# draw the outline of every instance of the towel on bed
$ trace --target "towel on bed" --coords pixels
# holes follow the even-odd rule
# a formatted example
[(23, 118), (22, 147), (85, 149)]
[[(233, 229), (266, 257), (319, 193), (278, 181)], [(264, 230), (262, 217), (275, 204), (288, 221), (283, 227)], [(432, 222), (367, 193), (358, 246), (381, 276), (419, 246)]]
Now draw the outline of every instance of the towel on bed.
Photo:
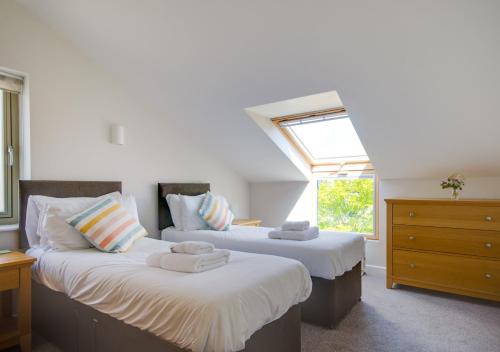
[(195, 255), (208, 253), (212, 253), (215, 248), (213, 244), (207, 242), (201, 241), (184, 241), (179, 243), (175, 243), (170, 246), (171, 251), (174, 253), (182, 253)]
[(201, 272), (217, 268), (224, 265), (229, 261), (230, 251), (226, 250), (214, 250), (214, 252), (210, 253), (196, 255), (181, 253), (161, 252), (153, 253), (146, 258), (146, 265), (153, 267), (158, 267), (166, 270), (190, 273), (194, 273)]
[(318, 237), (319, 231), (318, 227), (311, 227), (306, 230), (300, 231), (293, 231), (273, 230), (268, 233), (268, 237), (271, 239), (282, 239), (300, 241), (305, 241), (314, 239)]
[(310, 225), (310, 222), (306, 220), (307, 221), (287, 221), (281, 226), (281, 230), (284, 231), (303, 231), (309, 229)]

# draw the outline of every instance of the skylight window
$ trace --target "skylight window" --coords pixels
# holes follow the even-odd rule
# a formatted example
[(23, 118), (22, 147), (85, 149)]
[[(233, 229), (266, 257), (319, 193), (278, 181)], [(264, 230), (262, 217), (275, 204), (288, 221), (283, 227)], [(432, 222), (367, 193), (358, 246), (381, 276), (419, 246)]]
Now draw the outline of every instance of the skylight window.
[[(273, 133), (273, 139), (277, 145), (287, 147), (281, 149), (289, 155), (291, 149), (295, 149), (310, 167), (312, 179), (316, 181), (317, 187), (315, 191), (316, 205), (313, 210), (317, 218), (317, 225), (323, 230), (359, 233), (370, 239), (378, 240), (378, 179), (364, 147), (336, 91), (330, 92), (268, 104), (252, 108), (255, 115), (270, 119), (289, 143), (284, 143), (283, 139)], [(294, 113), (298, 111), (306, 111), (308, 107), (310, 112)], [(303, 169), (305, 164), (298, 161)], [(298, 160), (294, 155), (293, 161)]]
[(364, 149), (349, 118), (345, 116), (340, 117), (331, 115), (332, 116), (326, 116), (322, 119), (302, 120), (282, 123), (281, 126), (288, 129), (307, 152), (312, 160), (319, 162), (338, 162), (367, 160), (368, 158)]
[[(352, 164), (369, 164), (369, 159), (365, 150), (344, 108), (340, 108), (331, 111), (327, 111), (275, 118), (273, 121), (282, 131), (285, 135), (311, 165), (311, 167), (328, 165), (333, 166), (340, 166)], [(367, 167), (361, 166), (361, 171)], [(338, 167), (334, 171), (341, 171)]]

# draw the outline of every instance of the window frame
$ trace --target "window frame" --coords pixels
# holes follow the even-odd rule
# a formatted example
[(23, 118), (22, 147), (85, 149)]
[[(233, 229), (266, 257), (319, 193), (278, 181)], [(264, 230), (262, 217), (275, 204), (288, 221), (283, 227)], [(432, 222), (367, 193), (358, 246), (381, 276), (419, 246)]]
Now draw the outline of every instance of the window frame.
[(306, 151), (306, 147), (301, 145), (301, 144), (293, 134), (294, 133), (289, 131), (287, 127), (281, 126), (282, 122), (294, 121), (308, 118), (319, 117), (335, 114), (344, 114), (348, 117), (347, 111), (345, 107), (334, 108), (314, 111), (297, 114), (283, 116), (272, 118), (271, 121), (273, 124), (281, 133), (285, 138), (294, 148), (309, 166), (312, 172), (328, 171), (331, 172), (335, 171), (338, 172), (342, 172), (344, 168), (349, 168), (349, 166), (364, 165), (363, 172), (373, 172), (374, 168), (367, 156), (366, 160), (359, 161), (333, 162), (318, 162), (312, 159), (308, 152)]
[(380, 182), (373, 165), (367, 155), (367, 160), (361, 161), (356, 160), (336, 163), (332, 162), (315, 162), (288, 129), (287, 127), (281, 126), (281, 122), (298, 120), (308, 118), (318, 117), (335, 114), (344, 114), (348, 115), (346, 108), (342, 106), (334, 108), (313, 111), (276, 117), (270, 119), (271, 123), (279, 130), (282, 135), (309, 166), (316, 186), (313, 191), (314, 197), (314, 207), (313, 214), (317, 223), (318, 218), (318, 180), (321, 178), (339, 178), (344, 175), (351, 177), (362, 175), (371, 175), (374, 179), (374, 234), (362, 234), (367, 240), (379, 240), (379, 214), (379, 184)]
[[(356, 174), (352, 173), (343, 174), (321, 173), (315, 173), (313, 180), (315, 182), (314, 193), (314, 218), (319, 227), (319, 214), (318, 210), (319, 206), (318, 201), (318, 184), (319, 180), (324, 179), (335, 179), (350, 178), (369, 177), (373, 178), (374, 189), (373, 210), (374, 233), (358, 233), (368, 240), (379, 240), (379, 184), (379, 180), (378, 176), (374, 173), (360, 173)], [(342, 231), (325, 230), (327, 231), (338, 232)]]
[[(20, 110), (19, 106), (20, 100), (19, 94), (2, 89), (3, 93), (4, 113), (5, 118), (4, 125), (4, 145), (2, 145), (4, 157), (4, 164), (6, 181), (5, 194), (5, 211), (0, 213), (0, 225), (10, 225), (18, 223), (18, 215), (19, 197), (18, 188), (20, 171), (19, 160), (19, 142), (20, 136), (19, 132), (20, 116)], [(12, 145), (12, 165), (10, 165), (8, 147)]]

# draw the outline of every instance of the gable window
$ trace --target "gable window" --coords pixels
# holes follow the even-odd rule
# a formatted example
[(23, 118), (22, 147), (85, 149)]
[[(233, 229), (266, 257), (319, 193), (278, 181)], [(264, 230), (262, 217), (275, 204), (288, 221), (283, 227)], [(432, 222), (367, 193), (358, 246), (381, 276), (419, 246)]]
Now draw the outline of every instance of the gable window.
[(274, 118), (272, 121), (310, 166), (317, 182), (317, 203), (316, 209), (318, 226), (324, 230), (328, 230), (360, 233), (372, 239), (377, 239), (377, 222), (376, 217), (377, 195), (377, 180), (373, 167), (350, 119), (345, 108), (340, 107), (334, 109), (324, 110)]
[(0, 154), (0, 224), (13, 224), (17, 223), (18, 213), (18, 191), (19, 169), (19, 96), (22, 89), (22, 80), (0, 73), (0, 146), (3, 150)]
[(355, 174), (347, 175), (329, 175), (317, 177), (317, 222), (319, 227), (324, 230), (361, 233), (370, 239), (377, 239), (377, 220), (376, 216), (377, 192), (377, 180), (375, 175), (371, 174), (353, 175)]

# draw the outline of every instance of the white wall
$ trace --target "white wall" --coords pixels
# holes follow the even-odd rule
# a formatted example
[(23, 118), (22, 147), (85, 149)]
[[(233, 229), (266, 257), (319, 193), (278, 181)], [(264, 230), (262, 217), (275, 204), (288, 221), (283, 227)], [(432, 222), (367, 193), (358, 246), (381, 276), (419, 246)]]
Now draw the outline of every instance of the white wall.
[[(18, 0), (57, 28), (72, 41), (118, 77), (141, 89), (144, 95), (152, 95), (155, 104), (166, 111), (190, 112), (190, 118), (178, 122), (252, 182), (302, 181), (290, 175), (290, 162), (258, 126), (245, 116), (244, 108), (333, 90), (337, 91), (366, 150), (382, 178), (438, 178), (459, 167), (470, 176), (500, 176), (500, 139), (494, 131), (500, 130), (500, 69), (499, 20), (500, 0), (440, 0), (316, 1), (264, 0), (242, 1), (216, 0), (208, 1), (108, 0), (104, 1)], [(221, 138), (206, 138), (207, 134)]]
[[(0, 66), (28, 73), (30, 78), (32, 179), (77, 180), (122, 180), (124, 191), (134, 194), (137, 199), (141, 221), (151, 234), (157, 235), (156, 182), (161, 181), (210, 181), (214, 192), (225, 194), (238, 217), (248, 217), (249, 201), (249, 185), (243, 178), (226, 167), (191, 140), (187, 140), (168, 123), (169, 118), (181, 119), (185, 116), (165, 116), (162, 112), (154, 110), (138, 98), (137, 90), (149, 87), (122, 87), (97, 65), (22, 8), (11, 1), (1, 1), (0, 6)], [(125, 125), (126, 142), (123, 146), (109, 144), (109, 126), (112, 122)], [(12, 247), (16, 242), (15, 233), (1, 233), (0, 238), (0, 247)]]
[(296, 181), (298, 182), (272, 182), (250, 183), (250, 211), (251, 217), (262, 220), (262, 226), (275, 227), (280, 225), (286, 220), (293, 220), (312, 219), (313, 215), (313, 210), (312, 183)]
[[(309, 219), (313, 224), (316, 220), (312, 211), (314, 203), (312, 188), (312, 183), (289, 182), (277, 183), (252, 183), (250, 187), (251, 192), (250, 203), (250, 213), (252, 217), (263, 219), (264, 224), (268, 226), (278, 226), (287, 219)], [(452, 191), (440, 189), (440, 179), (388, 179), (380, 180), (379, 197), (379, 241), (367, 241), (367, 265), (386, 267), (386, 208), (384, 199), (409, 197), (424, 198), (448, 198)], [(466, 179), (466, 185), (461, 194), (461, 198), (495, 198), (500, 199), (500, 177), (474, 178)]]

